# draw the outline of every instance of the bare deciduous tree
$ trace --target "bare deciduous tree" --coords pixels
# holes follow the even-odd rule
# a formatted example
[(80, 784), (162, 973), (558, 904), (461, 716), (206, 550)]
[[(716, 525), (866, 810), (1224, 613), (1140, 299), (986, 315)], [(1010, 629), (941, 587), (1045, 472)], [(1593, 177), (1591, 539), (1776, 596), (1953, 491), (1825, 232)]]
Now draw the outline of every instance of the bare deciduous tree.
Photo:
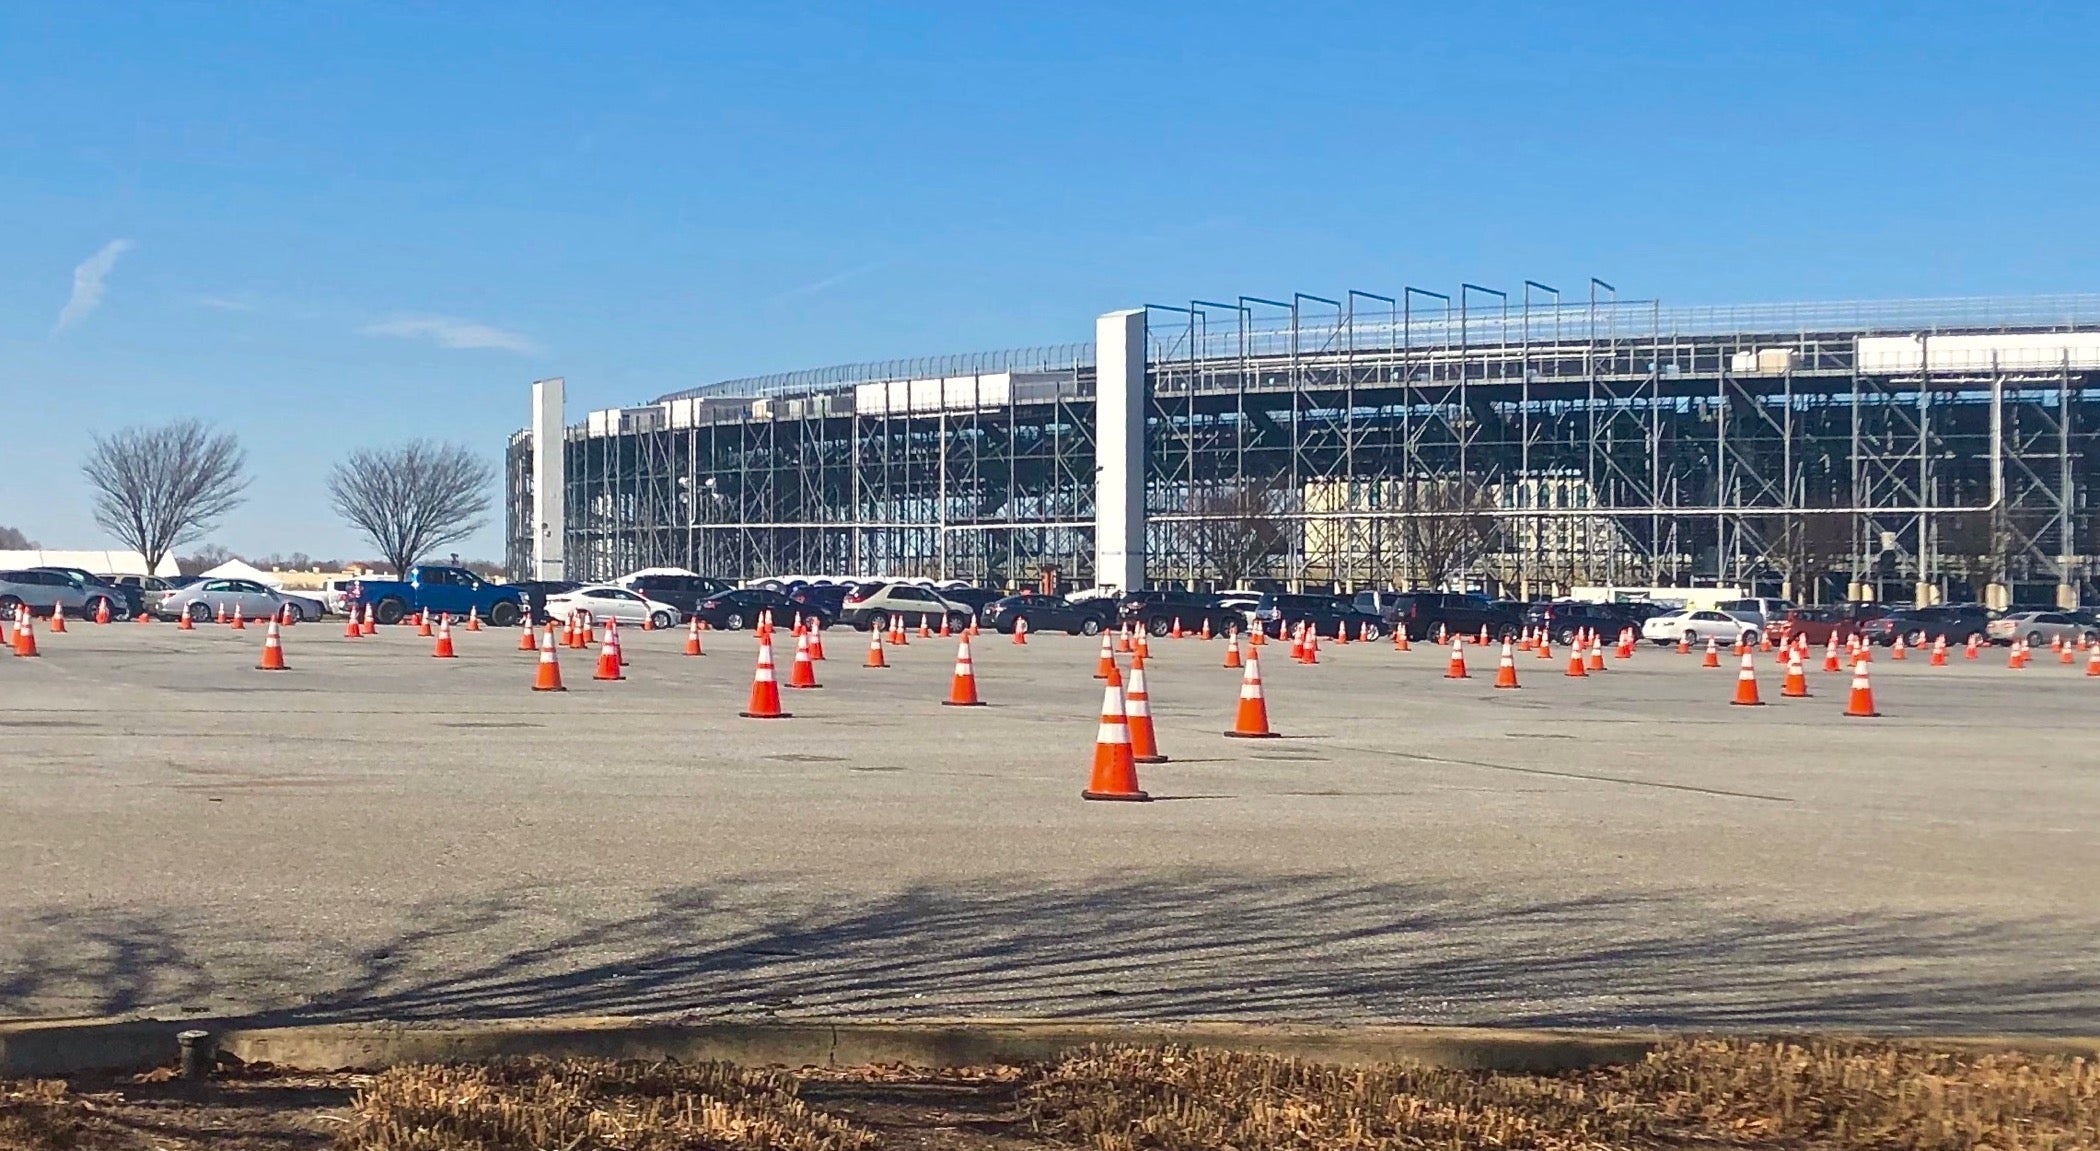
[(1226, 589), (1243, 586), (1247, 578), (1269, 571), (1276, 559), (1289, 549), (1289, 526), (1276, 515), (1277, 487), (1272, 483), (1251, 482), (1202, 496), (1193, 511), (1208, 518), (1196, 522), (1193, 541), (1205, 565)]
[(492, 468), (462, 445), (416, 440), (395, 448), (355, 450), (332, 470), (328, 482), (334, 509), (374, 544), (396, 572), (403, 573), (435, 548), (464, 539), (484, 526), (495, 478)]
[(125, 428), (107, 437), (96, 436), (82, 472), (95, 492), (94, 519), (121, 542), (140, 553), (151, 573), (173, 549), (210, 531), (221, 517), (242, 503), (247, 482), (244, 454), (232, 434), (212, 432), (196, 420), (187, 420), (150, 428)]
[(1410, 513), (1399, 522), (1407, 570), (1395, 581), (1397, 585), (1436, 588), (1467, 569), (1491, 547), (1500, 534), (1493, 495), (1469, 477), (1445, 480), (1416, 480), (1406, 482), (1401, 492), (1400, 510)]
[(0, 550), (34, 550), (38, 545), (17, 528), (10, 526), (0, 526)]

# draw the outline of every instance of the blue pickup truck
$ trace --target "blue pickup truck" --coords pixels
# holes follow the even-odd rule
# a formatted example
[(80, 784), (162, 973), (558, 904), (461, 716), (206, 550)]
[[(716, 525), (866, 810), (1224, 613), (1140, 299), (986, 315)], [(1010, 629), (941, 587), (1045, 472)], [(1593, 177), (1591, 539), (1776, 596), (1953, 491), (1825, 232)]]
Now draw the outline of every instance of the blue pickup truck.
[(410, 569), (403, 580), (360, 579), (345, 592), (346, 607), (359, 612), (369, 605), (378, 624), (393, 624), (421, 610), (465, 619), (471, 611), (495, 626), (513, 626), (522, 620), (526, 605), (522, 594), (514, 588), (488, 582), (464, 568), (421, 564)]

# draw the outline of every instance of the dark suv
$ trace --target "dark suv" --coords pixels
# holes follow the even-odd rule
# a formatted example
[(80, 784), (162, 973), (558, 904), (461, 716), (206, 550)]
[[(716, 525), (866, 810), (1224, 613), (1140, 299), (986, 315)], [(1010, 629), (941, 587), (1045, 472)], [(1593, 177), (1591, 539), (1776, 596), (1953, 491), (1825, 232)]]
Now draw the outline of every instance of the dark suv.
[(1149, 590), (1131, 593), (1124, 598), (1120, 611), (1121, 620), (1138, 626), (1156, 637), (1171, 634), (1175, 621), (1179, 620), (1183, 631), (1201, 631), (1206, 621), (1214, 634), (1221, 634), (1235, 629), (1246, 630), (1246, 620), (1241, 611), (1221, 604), (1217, 597), (1202, 593), (1162, 590)]
[(1881, 646), (1892, 646), (1899, 635), (1913, 642), (1930, 639), (1944, 633), (1951, 643), (1963, 643), (1971, 635), (1986, 636), (1989, 618), (1984, 608), (1963, 606), (1935, 606), (1897, 610), (1859, 624), (1857, 630), (1866, 641)]
[(1563, 645), (1570, 643), (1578, 630), (1593, 630), (1603, 637), (1610, 638), (1626, 627), (1636, 627), (1646, 617), (1619, 604), (1575, 601), (1553, 601), (1532, 604), (1524, 611), (1523, 624), (1530, 628), (1544, 628), (1555, 643)]
[(634, 577), (627, 585), (629, 589), (647, 598), (675, 606), (688, 615), (696, 611), (700, 602), (733, 586), (729, 581), (706, 577), (669, 574), (654, 574)]
[(28, 569), (61, 576), (87, 596), (85, 615), (90, 618), (96, 615), (102, 602), (107, 600), (113, 618), (128, 619), (144, 613), (144, 594), (141, 588), (116, 585), (103, 577), (79, 568), (46, 565)]
[(1361, 610), (1352, 602), (1332, 595), (1267, 593), (1262, 595), (1253, 613), (1272, 636), (1284, 636), (1301, 623), (1309, 624), (1324, 636), (1334, 636), (1339, 627), (1345, 627), (1350, 638), (1380, 639), (1388, 630), (1386, 622), (1377, 616)]
[(1476, 635), (1484, 625), (1492, 638), (1514, 638), (1522, 626), (1522, 605), (1462, 594), (1434, 592), (1411, 592), (1394, 596), (1385, 614), (1386, 625), (1396, 630), (1404, 626), (1411, 639), (1432, 638), (1440, 625), (1450, 632)]

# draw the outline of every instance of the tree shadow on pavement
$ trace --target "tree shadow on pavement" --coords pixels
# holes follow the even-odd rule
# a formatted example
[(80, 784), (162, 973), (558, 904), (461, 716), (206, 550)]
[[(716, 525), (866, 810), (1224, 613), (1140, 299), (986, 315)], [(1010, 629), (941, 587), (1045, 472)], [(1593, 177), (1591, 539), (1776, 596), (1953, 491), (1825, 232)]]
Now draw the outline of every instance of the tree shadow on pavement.
[(0, 1014), (120, 1014), (186, 1003), (234, 1002), (265, 1007), (253, 1020), (274, 1023), (599, 1014), (704, 1017), (881, 1018), (995, 1016), (1431, 1023), (1561, 1027), (2071, 1033), (2100, 1031), (2100, 984), (2086, 950), (2095, 925), (2047, 920), (1956, 921), (1935, 914), (1823, 917), (1713, 908), (1687, 892), (1519, 901), (1502, 892), (1360, 882), (1324, 875), (1153, 874), (1085, 883), (990, 880), (850, 898), (804, 893), (773, 876), (668, 889), (635, 914), (585, 921), (564, 913), (564, 891), (537, 887), (416, 907), (397, 932), (353, 942), (240, 941), (203, 913), (45, 912), (0, 935)]

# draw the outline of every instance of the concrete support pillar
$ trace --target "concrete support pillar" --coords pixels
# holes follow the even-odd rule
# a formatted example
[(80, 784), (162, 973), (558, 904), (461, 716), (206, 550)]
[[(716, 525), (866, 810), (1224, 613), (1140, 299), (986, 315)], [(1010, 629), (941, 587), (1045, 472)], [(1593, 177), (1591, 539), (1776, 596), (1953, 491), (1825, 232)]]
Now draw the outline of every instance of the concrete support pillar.
[(561, 580), (567, 578), (564, 552), (566, 526), (565, 509), (565, 379), (551, 378), (533, 382), (532, 429), (533, 460), (532, 469), (532, 553), (536, 580)]
[(1096, 504), (1095, 583), (1127, 591), (1145, 587), (1146, 541), (1145, 466), (1146, 315), (1142, 309), (1109, 313), (1096, 319)]

